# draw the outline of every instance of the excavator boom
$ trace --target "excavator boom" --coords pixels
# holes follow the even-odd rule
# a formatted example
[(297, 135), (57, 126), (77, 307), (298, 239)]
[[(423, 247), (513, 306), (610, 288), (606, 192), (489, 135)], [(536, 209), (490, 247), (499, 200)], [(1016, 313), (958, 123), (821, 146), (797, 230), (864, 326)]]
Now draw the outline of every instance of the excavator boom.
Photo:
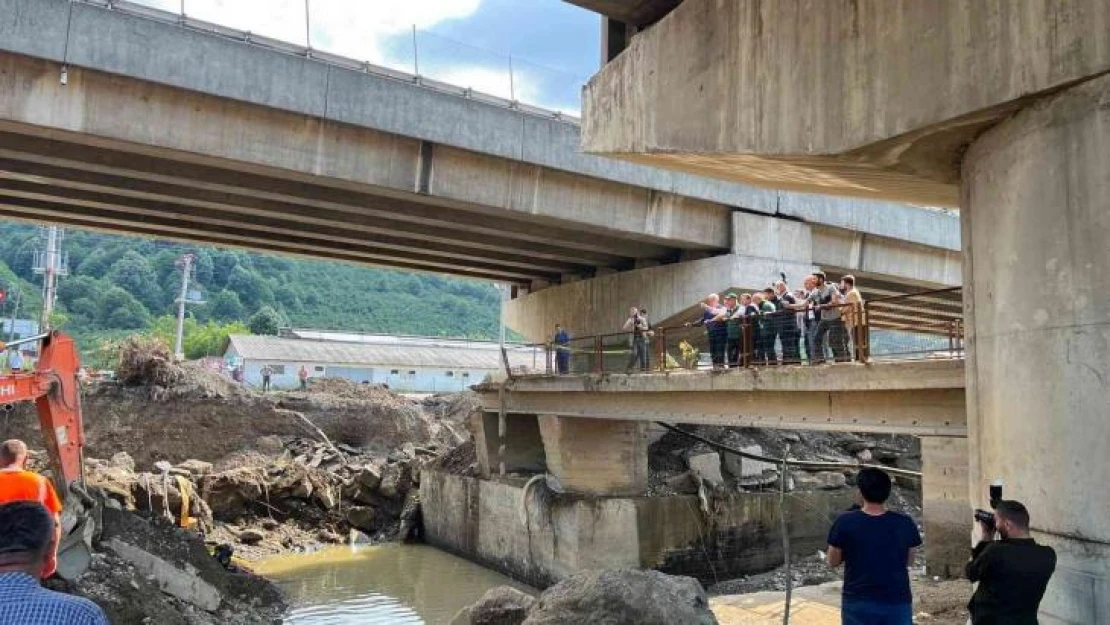
[(49, 455), (57, 490), (64, 502), (61, 524), (62, 538), (58, 548), (58, 574), (65, 579), (73, 580), (80, 576), (90, 564), (92, 543), (100, 528), (99, 506), (85, 491), (83, 481), (83, 448), (85, 440), (81, 410), (78, 378), (79, 360), (75, 345), (71, 337), (55, 330), (45, 334), (5, 344), (0, 342), (0, 351), (15, 345), (40, 341), (39, 359), (33, 371), (0, 375), (0, 403), (13, 403), (19, 401), (35, 401), (43, 439)]
[(46, 334), (7, 344), (0, 343), (0, 349), (20, 344), (41, 340), (38, 363), (34, 371), (0, 375), (0, 402), (35, 401), (45, 445), (49, 454), (59, 493), (65, 498), (73, 483), (81, 480), (83, 475), (82, 456), (84, 437), (78, 381), (79, 358), (72, 338), (58, 331), (53, 331)]

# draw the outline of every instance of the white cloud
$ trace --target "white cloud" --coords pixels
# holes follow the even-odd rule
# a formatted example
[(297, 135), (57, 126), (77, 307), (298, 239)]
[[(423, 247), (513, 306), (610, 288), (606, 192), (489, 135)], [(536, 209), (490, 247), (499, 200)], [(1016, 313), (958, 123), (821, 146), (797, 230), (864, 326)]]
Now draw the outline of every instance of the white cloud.
[[(409, 72), (414, 72), (414, 55), (409, 34), (415, 24), (418, 31), (423, 31), (447, 20), (467, 18), (477, 11), (482, 0), (309, 0), (312, 48)], [(508, 53), (480, 49), (426, 32), (418, 33), (419, 73), (429, 78), (507, 99), (516, 100), (577, 115), (577, 90), (579, 85), (575, 78), (527, 63), (517, 62), (510, 80)], [(305, 0), (185, 0), (185, 12), (190, 17), (302, 45), (305, 41)], [(136, 0), (140, 3), (177, 13), (181, 6), (181, 0)]]
[[(313, 47), (333, 53), (377, 63), (383, 62), (387, 55), (382, 44), (389, 37), (408, 32), (413, 28), (426, 29), (446, 20), (465, 18), (477, 10), (481, 0), (308, 0)], [(286, 41), (304, 44), (306, 36), (305, 19), (305, 0), (185, 0), (185, 13), (191, 17)], [(181, 0), (137, 0), (143, 4), (174, 12), (180, 11)]]

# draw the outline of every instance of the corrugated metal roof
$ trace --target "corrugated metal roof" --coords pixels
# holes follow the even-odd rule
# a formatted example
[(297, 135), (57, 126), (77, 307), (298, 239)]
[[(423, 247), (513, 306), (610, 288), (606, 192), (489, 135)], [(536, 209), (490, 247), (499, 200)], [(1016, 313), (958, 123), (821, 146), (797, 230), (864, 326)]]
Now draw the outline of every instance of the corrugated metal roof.
[[(324, 363), (335, 365), (362, 366), (409, 366), (454, 369), (479, 369), (492, 370), (500, 368), (500, 356), (495, 344), (493, 350), (485, 346), (433, 345), (423, 341), (416, 343), (375, 344), (283, 338), (272, 336), (230, 335), (228, 346), (244, 359), (284, 362)], [(507, 350), (511, 366), (544, 367), (544, 356), (542, 349), (533, 357), (532, 349), (511, 347)]]

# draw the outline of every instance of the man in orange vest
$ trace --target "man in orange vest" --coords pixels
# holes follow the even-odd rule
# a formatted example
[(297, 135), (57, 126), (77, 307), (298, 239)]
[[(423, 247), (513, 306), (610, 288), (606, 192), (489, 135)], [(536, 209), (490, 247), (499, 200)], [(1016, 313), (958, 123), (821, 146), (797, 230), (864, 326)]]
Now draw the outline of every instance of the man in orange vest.
[(24, 468), (28, 453), (27, 445), (22, 440), (12, 439), (0, 443), (0, 504), (18, 501), (31, 501), (41, 503), (56, 519), (60, 516), (62, 505), (51, 481), (45, 477)]

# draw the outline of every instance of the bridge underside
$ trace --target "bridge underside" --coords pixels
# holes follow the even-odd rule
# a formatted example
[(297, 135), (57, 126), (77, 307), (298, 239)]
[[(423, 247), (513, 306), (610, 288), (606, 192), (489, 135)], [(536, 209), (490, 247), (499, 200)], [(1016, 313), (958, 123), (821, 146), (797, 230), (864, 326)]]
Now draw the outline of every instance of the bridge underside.
[[(0, 218), (45, 221), (70, 226), (450, 274), (528, 285), (537, 280), (556, 284), (564, 275), (591, 276), (599, 269), (630, 269), (639, 261), (674, 262), (686, 251), (710, 253), (727, 247), (727, 233), (713, 224), (727, 225), (726, 207), (480, 154), (435, 143), (241, 103), (70, 66), (66, 85), (59, 82), (60, 64), (0, 52), (0, 167)], [(709, 232), (721, 230), (719, 247), (689, 239), (671, 240), (672, 223)], [(613, 220), (603, 217), (602, 208), (612, 208)]]

